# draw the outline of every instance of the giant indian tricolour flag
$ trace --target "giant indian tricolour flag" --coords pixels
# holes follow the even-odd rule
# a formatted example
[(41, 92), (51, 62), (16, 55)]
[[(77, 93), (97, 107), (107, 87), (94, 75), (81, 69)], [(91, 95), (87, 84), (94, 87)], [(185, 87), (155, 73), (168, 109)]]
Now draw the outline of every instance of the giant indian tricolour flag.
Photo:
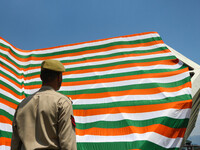
[(59, 60), (64, 64), (66, 71), (64, 74), (62, 87), (59, 92), (72, 98), (73, 100), (73, 106), (76, 123), (76, 133), (78, 150), (165, 150), (167, 149), (174, 150), (180, 147), (188, 123), (192, 101), (191, 96), (191, 84), (188, 69), (184, 64), (173, 55), (163, 42), (158, 33), (154, 32), (143, 33), (111, 38), (93, 41), (35, 50), (22, 50), (15, 47), (2, 38), (0, 38), (0, 133), (0, 150), (9, 150), (11, 141), (12, 131), (12, 121), (17, 105), (22, 99), (38, 90), (41, 86), (41, 82), (39, 76), (41, 62), (46, 59), (54, 59)]

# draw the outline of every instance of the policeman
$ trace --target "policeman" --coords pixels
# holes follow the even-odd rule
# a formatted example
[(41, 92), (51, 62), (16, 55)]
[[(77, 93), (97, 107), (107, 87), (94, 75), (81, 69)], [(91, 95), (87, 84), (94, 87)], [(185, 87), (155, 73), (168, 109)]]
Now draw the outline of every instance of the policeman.
[(47, 149), (71, 150), (75, 150), (77, 149), (76, 145), (75, 126), (71, 101), (69, 98), (57, 92), (61, 86), (62, 80), (62, 73), (66, 70), (60, 61), (54, 60), (49, 59), (42, 62), (41, 68), (41, 72), (40, 77), (42, 81), (42, 86), (40, 90), (32, 95), (31, 95), (26, 98), (19, 104), (14, 116), (13, 125), (13, 132), (11, 144), (11, 150), (31, 150), (41, 149), (49, 150)]

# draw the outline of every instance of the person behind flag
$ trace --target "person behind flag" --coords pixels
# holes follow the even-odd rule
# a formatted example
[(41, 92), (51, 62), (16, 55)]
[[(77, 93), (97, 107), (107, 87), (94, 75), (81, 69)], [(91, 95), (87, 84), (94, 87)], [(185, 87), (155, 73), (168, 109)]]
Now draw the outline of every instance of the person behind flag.
[(40, 90), (24, 99), (18, 106), (15, 113), (13, 121), (13, 133), (11, 143), (11, 150), (19, 150), (48, 149), (73, 150), (77, 149), (76, 141), (75, 128), (75, 122), (74, 120), (71, 99), (57, 92), (60, 89), (62, 81), (62, 74), (65, 70), (64, 66), (60, 61), (48, 59), (42, 62), (41, 67), (41, 72), (40, 77), (42, 81), (42, 86)]

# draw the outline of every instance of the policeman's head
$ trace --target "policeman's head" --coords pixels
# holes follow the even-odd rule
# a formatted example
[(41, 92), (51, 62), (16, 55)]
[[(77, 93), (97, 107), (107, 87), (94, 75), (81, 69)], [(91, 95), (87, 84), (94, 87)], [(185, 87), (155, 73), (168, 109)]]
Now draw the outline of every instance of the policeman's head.
[(61, 62), (56, 60), (48, 59), (44, 61), (43, 61), (41, 65), (41, 72), (40, 77), (42, 81), (42, 85), (45, 86), (50, 86), (56, 90), (59, 90), (61, 86), (62, 82), (62, 72), (65, 72), (65, 68)]

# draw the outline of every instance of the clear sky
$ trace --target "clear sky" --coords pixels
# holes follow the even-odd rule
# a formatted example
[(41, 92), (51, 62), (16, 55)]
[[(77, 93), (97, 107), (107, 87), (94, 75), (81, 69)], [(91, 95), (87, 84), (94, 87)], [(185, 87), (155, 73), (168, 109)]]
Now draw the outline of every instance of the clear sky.
[[(199, 46), (200, 36), (200, 0), (0, 0), (0, 36), (18, 48), (26, 50), (45, 48), (81, 42), (107, 38), (138, 33), (145, 32), (154, 31), (158, 32), (165, 43), (198, 64), (200, 64), (200, 50)], [(200, 135), (200, 118), (199, 120), (199, 128), (196, 128), (195, 134)]]

